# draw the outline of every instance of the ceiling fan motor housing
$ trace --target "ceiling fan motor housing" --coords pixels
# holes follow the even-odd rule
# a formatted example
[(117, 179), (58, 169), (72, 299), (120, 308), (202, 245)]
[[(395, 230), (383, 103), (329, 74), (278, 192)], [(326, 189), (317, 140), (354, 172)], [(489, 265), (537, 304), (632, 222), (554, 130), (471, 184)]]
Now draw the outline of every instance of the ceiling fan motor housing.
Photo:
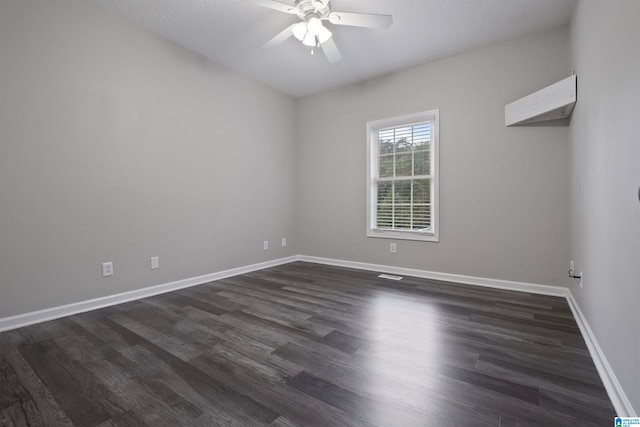
[(307, 21), (312, 17), (316, 17), (320, 19), (327, 19), (331, 11), (331, 6), (329, 0), (295, 0), (295, 6), (297, 9), (297, 14), (300, 19)]

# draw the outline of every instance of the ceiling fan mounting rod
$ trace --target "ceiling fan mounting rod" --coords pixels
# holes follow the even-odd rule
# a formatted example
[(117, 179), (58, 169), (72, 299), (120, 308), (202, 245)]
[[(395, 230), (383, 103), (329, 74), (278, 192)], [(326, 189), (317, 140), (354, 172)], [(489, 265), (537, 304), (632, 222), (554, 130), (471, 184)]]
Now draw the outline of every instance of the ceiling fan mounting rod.
[(308, 12), (303, 18), (304, 21), (308, 23), (312, 18), (316, 18), (321, 19), (321, 18), (317, 13), (313, 12)]

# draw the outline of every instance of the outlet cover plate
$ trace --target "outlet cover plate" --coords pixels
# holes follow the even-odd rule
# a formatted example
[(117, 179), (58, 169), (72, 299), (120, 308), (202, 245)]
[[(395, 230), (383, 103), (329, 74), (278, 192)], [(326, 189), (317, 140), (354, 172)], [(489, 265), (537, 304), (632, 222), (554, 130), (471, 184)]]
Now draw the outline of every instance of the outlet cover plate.
[(111, 262), (105, 262), (103, 263), (102, 264), (102, 277), (106, 277), (113, 276), (113, 263)]

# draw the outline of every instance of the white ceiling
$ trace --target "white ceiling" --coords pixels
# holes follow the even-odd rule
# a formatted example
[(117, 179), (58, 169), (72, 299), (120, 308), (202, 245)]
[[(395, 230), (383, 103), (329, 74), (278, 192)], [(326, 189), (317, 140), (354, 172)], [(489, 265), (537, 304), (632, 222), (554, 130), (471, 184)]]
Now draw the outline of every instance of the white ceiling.
[[(158, 35), (205, 56), (218, 63), (256, 79), (295, 97), (303, 96), (380, 76), (398, 70), (518, 37), (555, 28), (568, 24), (575, 0), (332, 0), (332, 11), (389, 14), (393, 16), (393, 24), (388, 31), (326, 24), (330, 29), (343, 57), (342, 61), (330, 64), (321, 51), (310, 56), (310, 50), (293, 37), (271, 50), (258, 47), (288, 26), (298, 21), (296, 16), (256, 6), (244, 0), (84, 0), (105, 10), (114, 12)], [(280, 0), (293, 5), (294, 0)]]

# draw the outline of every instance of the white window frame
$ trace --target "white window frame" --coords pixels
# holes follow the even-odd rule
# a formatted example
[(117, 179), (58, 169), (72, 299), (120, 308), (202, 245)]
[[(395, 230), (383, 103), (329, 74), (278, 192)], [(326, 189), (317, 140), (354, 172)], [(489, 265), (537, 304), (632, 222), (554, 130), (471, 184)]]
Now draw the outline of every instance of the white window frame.
[[(439, 176), (440, 172), (439, 163), (439, 110), (432, 110), (412, 114), (368, 122), (366, 126), (367, 136), (367, 227), (366, 233), (367, 237), (439, 242)], [(376, 183), (378, 171), (378, 135), (381, 130), (424, 123), (425, 122), (432, 122), (431, 134), (432, 138), (431, 174), (429, 175), (431, 180), (431, 228), (423, 230), (380, 229), (376, 227), (377, 203), (377, 187)]]

